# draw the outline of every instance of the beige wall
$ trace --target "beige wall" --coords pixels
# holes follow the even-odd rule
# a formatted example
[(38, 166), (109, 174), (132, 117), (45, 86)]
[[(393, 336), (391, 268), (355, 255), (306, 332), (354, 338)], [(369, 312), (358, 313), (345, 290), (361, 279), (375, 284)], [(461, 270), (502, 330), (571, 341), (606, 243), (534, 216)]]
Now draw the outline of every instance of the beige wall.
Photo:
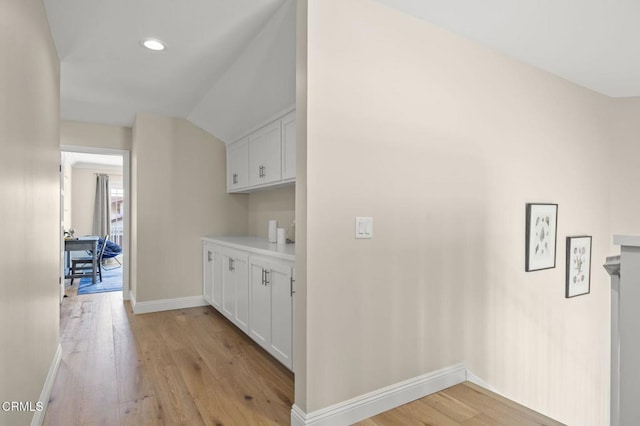
[(132, 237), (132, 251), (136, 254), (131, 277), (134, 296), (137, 302), (202, 295), (202, 279), (201, 236), (213, 234), (226, 234), (247, 235), (248, 201), (246, 196), (226, 194), (225, 161), (225, 144), (184, 119), (159, 116), (139, 113), (134, 124), (132, 151), (132, 212), (133, 216)]
[(277, 220), (278, 227), (285, 228), (288, 236), (290, 226), (295, 218), (295, 186), (288, 186), (288, 187), (276, 189), (259, 191), (249, 194), (248, 199), (248, 235), (268, 238), (268, 222), (272, 219)]
[[(640, 194), (638, 190), (638, 182), (640, 182), (640, 168), (638, 164), (640, 157), (640, 98), (614, 99), (612, 111), (612, 128), (613, 154), (610, 165), (612, 170), (611, 198), (612, 232), (616, 234), (623, 234), (640, 235)], [(619, 247), (615, 247), (616, 252), (619, 252)]]
[(127, 127), (70, 121), (61, 121), (61, 132), (60, 143), (63, 146), (75, 146), (95, 148), (106, 148), (124, 150), (130, 150), (131, 146), (132, 132), (131, 128)]
[[(594, 425), (607, 423), (609, 340), (609, 278), (599, 264), (609, 251), (608, 99), (369, 0), (311, 0), (308, 5), (307, 62), (314, 65), (307, 75), (306, 202), (306, 313), (306, 333), (297, 334), (297, 347), (306, 344), (306, 358), (295, 378), (303, 382), (304, 390), (296, 390), (296, 402), (310, 412), (424, 373), (460, 362), (505, 395), (568, 424)], [(554, 202), (559, 204), (557, 268), (540, 272), (524, 273), (524, 223), (526, 202)], [(592, 294), (572, 299), (564, 299), (565, 236), (580, 234), (593, 235)], [(354, 240), (354, 216), (373, 216), (374, 240)]]
[[(0, 191), (0, 226), (3, 248), (0, 260), (0, 401), (28, 401), (37, 402), (59, 343), (59, 287), (58, 283), (60, 250), (59, 197), (59, 63), (41, 0), (4, 1), (0, 2), (0, 93), (3, 100), (0, 104)], [(0, 425), (29, 425), (34, 412), (8, 413), (0, 410)]]
[(96, 178), (96, 173), (108, 174), (109, 178), (110, 184), (118, 183), (122, 186), (123, 177), (121, 171), (114, 171), (113, 169), (82, 167), (73, 167), (71, 183), (72, 190), (71, 194), (72, 202), (71, 215), (72, 217), (71, 226), (75, 231), (77, 236), (86, 235), (93, 235), (93, 223), (95, 200)]
[(307, 64), (308, 0), (297, 0), (296, 10), (297, 14), (296, 61), (296, 178), (295, 192), (296, 246), (295, 250), (296, 256), (295, 276), (296, 284), (294, 319), (294, 333), (293, 344), (295, 380), (295, 393), (294, 400), (296, 405), (305, 412), (309, 412), (307, 404), (307, 356), (308, 352), (307, 331), (307, 114), (307, 79), (308, 69)]

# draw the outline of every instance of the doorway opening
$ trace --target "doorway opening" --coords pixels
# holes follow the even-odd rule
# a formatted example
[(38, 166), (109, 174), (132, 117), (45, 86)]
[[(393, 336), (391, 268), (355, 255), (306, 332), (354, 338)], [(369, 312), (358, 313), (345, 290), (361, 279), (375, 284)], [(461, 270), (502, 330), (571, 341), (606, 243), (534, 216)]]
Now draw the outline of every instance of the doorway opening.
[[(106, 291), (118, 291), (121, 285), (123, 300), (129, 300), (129, 181), (129, 151), (123, 150), (82, 147), (63, 147), (61, 149), (61, 181), (60, 185), (61, 203), (60, 215), (61, 239), (60, 284), (61, 302), (66, 292), (76, 287), (78, 294), (87, 294)], [(73, 259), (78, 257), (77, 253), (72, 252), (74, 239), (97, 238), (96, 253), (105, 245), (103, 258), (100, 268), (102, 280), (87, 278), (63, 279), (70, 275)], [(107, 201), (101, 203), (97, 201), (96, 194), (106, 191), (109, 195), (104, 197)], [(108, 180), (108, 186), (101, 188), (99, 182)], [(97, 226), (98, 216), (104, 217), (101, 225)]]

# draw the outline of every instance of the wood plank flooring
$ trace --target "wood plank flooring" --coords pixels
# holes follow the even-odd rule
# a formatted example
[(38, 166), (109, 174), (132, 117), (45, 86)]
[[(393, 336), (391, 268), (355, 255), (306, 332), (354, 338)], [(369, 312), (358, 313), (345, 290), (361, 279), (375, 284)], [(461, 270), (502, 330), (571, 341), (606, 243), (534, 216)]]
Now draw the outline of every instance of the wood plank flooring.
[[(128, 302), (123, 303), (121, 292), (78, 296), (74, 287), (68, 289), (61, 313), (62, 360), (44, 421), (44, 425), (212, 425), (216, 426), (289, 425), (293, 397), (293, 375), (211, 307), (194, 308), (139, 315), (134, 315)], [(518, 425), (562, 425), (554, 421), (470, 383), (466, 382), (357, 423), (362, 426), (405, 425)]]
[(498, 395), (470, 382), (465, 382), (439, 392), (401, 406), (394, 409), (357, 423), (358, 426), (408, 425), (469, 426), (563, 426), (563, 424)]
[(140, 315), (133, 315), (129, 302), (123, 303), (121, 292), (77, 296), (74, 290), (68, 290), (61, 312), (61, 336), (63, 356), (45, 418), (44, 425), (289, 425), (293, 396), (293, 375), (210, 307), (195, 308)]

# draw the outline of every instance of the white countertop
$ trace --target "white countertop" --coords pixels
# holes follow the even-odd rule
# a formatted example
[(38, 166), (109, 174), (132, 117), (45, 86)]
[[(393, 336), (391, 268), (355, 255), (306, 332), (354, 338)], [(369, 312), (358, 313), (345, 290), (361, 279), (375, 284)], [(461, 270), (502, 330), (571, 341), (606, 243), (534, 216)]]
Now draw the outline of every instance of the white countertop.
[(295, 244), (277, 244), (269, 243), (267, 239), (263, 238), (243, 236), (204, 236), (202, 240), (223, 246), (236, 249), (249, 251), (257, 254), (261, 254), (290, 261), (295, 262)]

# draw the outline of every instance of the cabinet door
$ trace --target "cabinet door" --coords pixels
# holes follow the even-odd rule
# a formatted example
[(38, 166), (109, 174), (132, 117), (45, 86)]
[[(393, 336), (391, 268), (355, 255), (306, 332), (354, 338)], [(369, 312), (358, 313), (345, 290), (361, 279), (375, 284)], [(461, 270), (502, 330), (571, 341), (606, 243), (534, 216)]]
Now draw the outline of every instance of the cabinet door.
[(272, 264), (268, 279), (268, 285), (271, 291), (271, 332), (270, 347), (269, 351), (281, 362), (289, 368), (292, 368), (292, 315), (293, 311), (292, 298), (292, 267), (289, 265)]
[(281, 180), (281, 120), (278, 120), (260, 129), (249, 136), (249, 186), (266, 184)]
[(210, 304), (212, 304), (213, 282), (214, 256), (213, 247), (207, 243), (203, 243), (203, 296), (206, 301)]
[(249, 288), (247, 268), (247, 257), (230, 253), (224, 253), (222, 257), (222, 313), (243, 331), (248, 332), (249, 314)]
[(268, 266), (263, 262), (251, 259), (250, 264), (251, 317), (250, 326), (250, 337), (263, 347), (268, 350), (270, 338), (271, 311), (270, 296), (270, 288), (265, 283), (265, 272)]
[(226, 254), (222, 254), (222, 275), (222, 313), (233, 322), (235, 315), (236, 297), (235, 280), (233, 258)]
[(212, 251), (211, 274), (211, 291), (209, 303), (219, 310), (221, 309), (222, 305), (222, 294), (223, 290), (222, 271), (222, 257), (220, 251), (215, 249)]
[(248, 168), (248, 154), (249, 150), (248, 145), (248, 138), (245, 138), (227, 146), (227, 191), (230, 192), (247, 187), (249, 183)]
[(248, 332), (249, 326), (249, 287), (248, 274), (247, 259), (240, 257), (234, 257), (234, 271), (235, 297), (236, 305), (235, 310), (234, 323), (241, 329), (246, 332)]
[(291, 291), (292, 263), (253, 257), (250, 260), (251, 307), (250, 336), (276, 358), (288, 368), (292, 368), (292, 295)]
[(282, 118), (282, 180), (288, 180), (295, 179), (296, 173), (296, 111), (293, 111)]

